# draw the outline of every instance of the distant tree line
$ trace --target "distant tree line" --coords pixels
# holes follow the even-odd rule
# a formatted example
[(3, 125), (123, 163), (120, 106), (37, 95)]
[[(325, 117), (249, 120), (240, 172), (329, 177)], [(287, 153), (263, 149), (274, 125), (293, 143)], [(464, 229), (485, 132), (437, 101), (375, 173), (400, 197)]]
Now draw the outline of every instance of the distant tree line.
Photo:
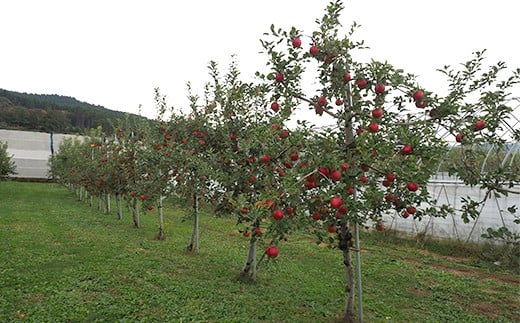
[(0, 89), (0, 128), (16, 130), (42, 131), (47, 132), (52, 130), (57, 133), (76, 134), (85, 134), (89, 129), (101, 127), (104, 133), (110, 134), (113, 133), (115, 127), (124, 122), (131, 125), (139, 123), (136, 121), (146, 118), (136, 115), (107, 109), (101, 106), (91, 104), (79, 101), (75, 98), (53, 94), (34, 94), (22, 93)]

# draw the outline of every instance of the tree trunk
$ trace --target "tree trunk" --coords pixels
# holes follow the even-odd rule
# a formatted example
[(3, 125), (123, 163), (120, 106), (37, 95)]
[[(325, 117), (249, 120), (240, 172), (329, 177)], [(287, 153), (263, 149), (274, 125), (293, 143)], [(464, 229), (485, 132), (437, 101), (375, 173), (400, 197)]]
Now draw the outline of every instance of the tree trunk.
[(123, 215), (122, 211), (121, 194), (117, 193), (116, 192), (115, 198), (116, 196), (117, 211), (117, 215), (119, 220), (122, 220)]
[(188, 244), (187, 249), (190, 252), (194, 251), (197, 252), (199, 251), (199, 224), (198, 209), (199, 211), (198, 202), (198, 197), (197, 193), (193, 193), (193, 209), (194, 213), (193, 218), (193, 224), (192, 233)]
[(345, 288), (346, 294), (345, 310), (343, 318), (344, 322), (350, 323), (354, 322), (355, 315), (354, 310), (354, 295), (355, 291), (354, 286), (354, 271), (352, 265), (350, 250), (352, 246), (352, 235), (349, 228), (343, 224), (339, 236), (339, 247), (343, 253), (343, 262), (345, 266), (346, 276), (346, 284)]
[(110, 201), (110, 194), (105, 192), (103, 195), (104, 197), (105, 210), (105, 214), (109, 214), (111, 212)]
[(253, 280), (256, 280), (257, 272), (256, 256), (257, 242), (257, 238), (255, 233), (253, 232), (250, 239), (249, 248), (247, 259), (245, 264), (240, 273), (240, 277), (244, 278), (245, 277), (251, 274), (250, 273), (251, 267), (253, 270), (251, 276)]
[(139, 211), (137, 198), (133, 198), (133, 200), (131, 208), (133, 219), (135, 229), (136, 228), (140, 228)]
[(97, 210), (100, 211), (101, 209), (102, 196), (101, 193), (98, 193), (97, 196)]
[(159, 219), (158, 217), (159, 223), (159, 231), (157, 237), (158, 240), (164, 240), (165, 238), (164, 230), (163, 211), (163, 198), (162, 193), (159, 197), (159, 203), (158, 207)]

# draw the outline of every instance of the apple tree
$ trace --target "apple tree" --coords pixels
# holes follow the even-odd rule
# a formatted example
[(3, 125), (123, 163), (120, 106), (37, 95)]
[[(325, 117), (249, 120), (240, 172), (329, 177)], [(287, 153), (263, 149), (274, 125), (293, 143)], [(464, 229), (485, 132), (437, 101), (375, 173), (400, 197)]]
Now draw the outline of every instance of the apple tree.
[[(322, 19), (317, 20), (317, 30), (307, 35), (295, 28), (286, 31), (272, 26), (270, 34), (262, 43), (271, 72), (266, 74), (256, 73), (267, 84), (275, 84), (273, 97), (280, 101), (298, 101), (300, 110), (293, 113), (297, 116), (306, 107), (318, 116), (333, 122), (333, 126), (317, 129), (302, 121), (299, 126), (314, 130), (313, 144), (306, 147), (305, 157), (313, 172), (305, 174), (305, 180), (302, 184), (301, 205), (305, 205), (317, 228), (323, 228), (325, 233), (318, 232), (319, 239), (332, 243), (342, 252), (346, 275), (346, 305), (344, 319), (348, 322), (354, 321), (354, 273), (350, 250), (356, 250), (358, 275), (360, 270), (358, 226), (380, 222), (383, 214), (397, 212), (400, 216), (419, 220), (424, 216), (444, 216), (453, 211), (448, 205), (437, 205), (427, 190), (427, 184), (447, 150), (450, 140), (445, 133), (455, 136), (460, 132), (466, 140), (478, 146), (487, 143), (504, 144), (499, 133), (509, 110), (506, 103), (512, 86), (518, 83), (518, 70), (504, 80), (497, 77), (503, 66), (499, 64), (482, 73), (478, 73), (482, 57), (478, 53), (476, 58), (463, 65), (465, 69), (458, 71), (447, 68), (444, 73), (449, 77), (450, 91), (444, 98), (421, 87), (414, 76), (385, 62), (367, 60), (363, 54), (363, 42), (353, 40), (356, 23), (344, 34), (339, 18), (344, 6), (340, 0), (329, 3)], [(470, 184), (483, 186), (491, 192), (513, 193), (509, 186), (517, 181), (514, 171), (506, 166), (495, 172), (484, 174), (473, 171), (470, 152), (463, 157), (469, 162), (451, 170)], [(472, 214), (478, 202), (466, 200), (463, 207), (463, 214)], [(358, 299), (361, 314), (361, 280), (358, 279)], [(302, 85), (307, 79), (318, 85), (313, 89)]]

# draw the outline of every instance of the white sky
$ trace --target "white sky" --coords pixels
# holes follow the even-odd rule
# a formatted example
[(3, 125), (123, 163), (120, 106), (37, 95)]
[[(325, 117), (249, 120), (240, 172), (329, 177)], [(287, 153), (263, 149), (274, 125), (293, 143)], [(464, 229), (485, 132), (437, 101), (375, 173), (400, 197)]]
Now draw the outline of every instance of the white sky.
[[(180, 107), (186, 104), (186, 82), (190, 80), (197, 90), (208, 80), (207, 65), (210, 60), (216, 60), (223, 68), (228, 66), (230, 54), (237, 54), (238, 65), (244, 76), (252, 75), (256, 70), (263, 70), (265, 57), (258, 54), (261, 49), (259, 40), (272, 24), (287, 29), (293, 26), (310, 34), (314, 27), (316, 18), (321, 18), (329, 1), (275, 0), (248, 1), (244, 0), (150, 0), (146, 1), (122, 0), (3, 0), (1, 6), (0, 88), (22, 92), (71, 96), (86, 102), (103, 106), (110, 109), (137, 113), (139, 104), (143, 105), (143, 115), (155, 117), (154, 88), (158, 86), (167, 97), (168, 104)], [(471, 58), (474, 51), (486, 48), (489, 62), (506, 61), (509, 67), (520, 67), (520, 42), (518, 42), (520, 2), (513, 0), (422, 0), (344, 0), (346, 8), (342, 15), (343, 26), (347, 29), (353, 20), (362, 25), (356, 35), (356, 39), (364, 39), (371, 48), (365, 52), (373, 58), (384, 60), (419, 76), (419, 82), (429, 89), (440, 91), (438, 83), (444, 79), (435, 69), (447, 64), (455, 65)]]

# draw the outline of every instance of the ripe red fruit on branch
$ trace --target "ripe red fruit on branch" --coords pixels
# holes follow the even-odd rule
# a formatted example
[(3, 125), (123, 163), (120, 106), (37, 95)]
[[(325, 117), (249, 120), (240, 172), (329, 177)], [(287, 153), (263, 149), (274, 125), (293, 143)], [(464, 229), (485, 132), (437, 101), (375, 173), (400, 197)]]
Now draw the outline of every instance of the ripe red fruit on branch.
[(167, 127), (166, 125), (161, 125), (160, 129), (162, 132), (166, 131)]
[(383, 221), (381, 220), (379, 220), (376, 224), (376, 229), (377, 231), (381, 231), (381, 232), (385, 230), (385, 226)]
[(318, 170), (319, 174), (325, 177), (328, 177), (330, 173), (330, 170), (326, 167), (320, 167)]
[(323, 96), (322, 96), (318, 98), (317, 103), (318, 105), (322, 107), (326, 106), (328, 102), (326, 98)]
[(402, 150), (402, 154), (407, 155), (411, 154), (413, 150), (413, 147), (410, 145), (406, 145), (404, 146), (403, 146)]
[(310, 47), (309, 52), (311, 55), (315, 55), (319, 54), (320, 51), (317, 46), (314, 45)]
[(416, 101), (421, 101), (425, 98), (423, 97), (425, 96), (423, 91), (422, 90), (418, 90), (414, 92), (412, 96), (414, 100), (414, 101), (418, 102)]
[(348, 82), (352, 80), (351, 75), (348, 71), (346, 74), (345, 72), (344, 81), (347, 82)]
[(339, 99), (336, 99), (335, 103), (337, 106), (341, 106), (343, 103), (343, 101), (342, 100), (338, 98)]
[(393, 181), (396, 179), (396, 175), (393, 173), (387, 173), (385, 176), (385, 177), (387, 180), (392, 182)]
[(276, 112), (279, 110), (279, 104), (277, 102), (273, 102), (272, 104), (271, 102), (271, 109)]
[(275, 76), (275, 80), (278, 82), (283, 82), (284, 80), (284, 75), (282, 73), (278, 72), (277, 72)]
[(409, 212), (405, 210), (402, 215), (402, 217), (406, 219), (407, 218), (411, 215), (410, 214)]
[(422, 100), (420, 101), (416, 101), (415, 106), (418, 108), (424, 109), (427, 105), (426, 101)]
[(280, 209), (278, 209), (274, 211), (272, 215), (275, 220), (279, 220), (283, 219), (284, 215), (283, 211)]
[(266, 255), (270, 258), (276, 258), (278, 256), (279, 252), (277, 247), (275, 246), (269, 246), (266, 250)]
[(341, 197), (335, 196), (336, 197), (332, 197), (330, 203), (332, 208), (336, 209), (340, 207), (342, 205), (343, 201)]
[(356, 81), (356, 85), (357, 85), (359, 89), (363, 89), (368, 85), (368, 81), (364, 79), (357, 79)]
[(458, 134), (455, 136), (455, 140), (460, 143), (461, 143), (464, 137), (462, 134)]
[(328, 225), (327, 228), (328, 232), (330, 233), (334, 233), (338, 230), (337, 229), (336, 225)]
[(317, 221), (320, 220), (321, 220), (321, 214), (318, 212), (313, 212), (312, 217), (313, 219)]
[(381, 84), (376, 84), (374, 88), (376, 94), (383, 94), (385, 91), (385, 85)]
[(367, 181), (367, 177), (365, 175), (361, 175), (359, 179), (362, 183), (366, 183)]
[(249, 237), (250, 236), (250, 232), (247, 230), (246, 229), (243, 233), (244, 238), (245, 237)]
[(291, 162), (292, 161), (297, 161), (299, 158), (299, 153), (297, 152), (292, 152), (290, 155)]
[(377, 108), (372, 111), (372, 117), (378, 119), (382, 117), (383, 115), (383, 109), (381, 108)]
[(415, 214), (416, 212), (416, 208), (412, 206), (410, 206), (406, 208), (406, 211), (410, 214)]
[(379, 124), (375, 122), (371, 122), (373, 123), (370, 123), (368, 127), (369, 131), (373, 133), (377, 132), (379, 128)]
[(231, 140), (236, 140), (237, 136), (236, 133), (232, 132), (229, 136)]
[(302, 42), (300, 38), (298, 37), (294, 37), (296, 38), (293, 38), (292, 42), (292, 46), (297, 48), (301, 47)]
[(263, 163), (269, 163), (270, 159), (270, 156), (266, 154), (265, 154), (260, 157), (262, 158), (260, 158)]
[(485, 124), (486, 125), (484, 120), (479, 120), (477, 121), (476, 121), (474, 129), (475, 131), (479, 131), (485, 128)]
[(417, 191), (419, 187), (417, 183), (413, 182), (408, 182), (407, 185), (408, 190), (412, 191), (413, 192)]
[(341, 179), (341, 175), (342, 175), (340, 171), (338, 170), (334, 170), (330, 173), (330, 177), (333, 181), (337, 181)]

